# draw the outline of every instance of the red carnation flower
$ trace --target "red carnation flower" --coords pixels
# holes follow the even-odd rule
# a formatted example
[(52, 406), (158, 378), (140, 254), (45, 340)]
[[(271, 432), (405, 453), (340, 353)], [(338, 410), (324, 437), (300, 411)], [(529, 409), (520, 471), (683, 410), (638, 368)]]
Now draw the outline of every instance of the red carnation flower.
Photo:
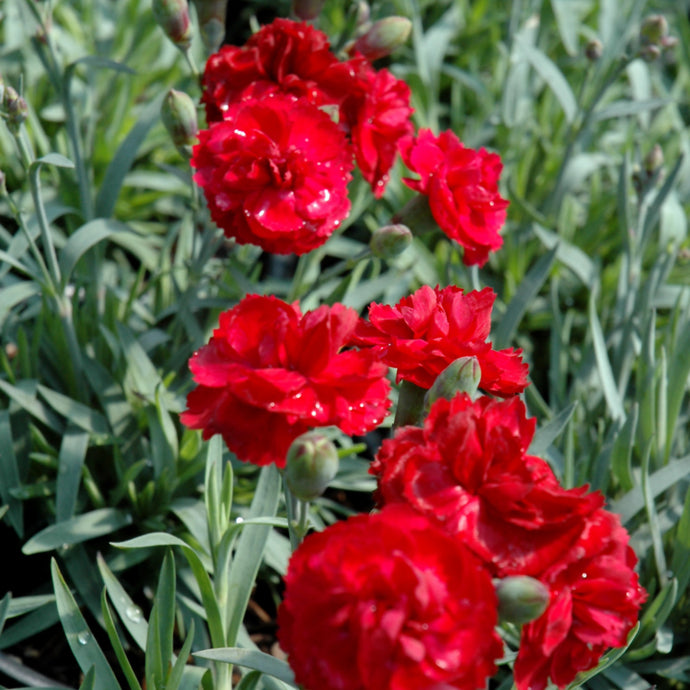
[(428, 129), (421, 129), (415, 139), (409, 138), (401, 142), (401, 154), (406, 165), (414, 172), (420, 175), (419, 181), (404, 177), (404, 182), (413, 189), (427, 196), (432, 215), (444, 233), (464, 247), (464, 264), (469, 265), (477, 264), (482, 266), (488, 259), (489, 252), (498, 249), (502, 243), (499, 231), (505, 221), (508, 202), (499, 195), (498, 181), (502, 167), (500, 157), (483, 149), (477, 150), (465, 147), (452, 131), (444, 131), (437, 138)]
[(258, 101), (248, 101), (232, 106), (226, 113), (226, 120), (212, 124), (209, 129), (199, 131), (199, 142), (193, 149), (192, 166), (198, 169), (193, 178), (204, 190), (213, 220), (226, 234), (241, 243), (255, 244), (270, 252), (303, 254), (323, 244), (348, 213), (347, 183), (351, 179), (352, 155), (343, 133), (329, 117), (315, 106), (282, 95)]
[(389, 177), (389, 173), (398, 151), (398, 142), (402, 137), (410, 135), (413, 131), (413, 125), (410, 118), (413, 111), (410, 105), (410, 90), (406, 83), (397, 79), (387, 70), (375, 71), (362, 60), (362, 74), (359, 80), (360, 89), (356, 94), (345, 100), (342, 110), (349, 127), (357, 164), (365, 178), (370, 184), (377, 199), (383, 195)]
[(437, 521), (448, 533), (460, 535), (464, 543), (487, 564), (495, 576), (522, 575), (537, 576), (564, 556), (580, 536), (586, 517), (603, 504), (600, 494), (587, 493), (587, 487), (568, 490), (561, 487), (545, 461), (526, 454), (534, 432), (535, 419), (526, 419), (524, 404), (518, 397), (503, 402), (484, 396), (473, 402), (467, 394), (460, 394), (451, 401), (440, 399), (433, 405), (423, 427), (401, 427), (393, 438), (384, 441), (371, 468), (379, 480), (378, 497), (381, 504), (404, 503)]
[(210, 341), (190, 359), (190, 368), (198, 386), (188, 394), (187, 408), (180, 420), (193, 429), (203, 429), (204, 439), (220, 432), (228, 446), (240, 459), (259, 465), (273, 463), (282, 468), (289, 445), (298, 436), (314, 427), (336, 425), (348, 435), (365, 434), (380, 425), (390, 405), (387, 368), (368, 351), (342, 350), (350, 340), (359, 317), (355, 311), (340, 304), (324, 306), (302, 315), (298, 307), (275, 298), (252, 295), (221, 315), (219, 324)]
[(418, 690), (422, 688), (473, 689), (486, 687), (486, 679), (497, 671), (494, 661), (502, 655), (502, 645), (495, 631), (497, 603), (489, 573), (463, 545), (443, 533), (424, 517), (403, 506), (391, 506), (376, 514), (356, 516), (308, 536), (292, 556), (287, 573), (284, 599), (278, 613), (278, 638), (295, 673), (297, 683), (306, 690)]
[(243, 47), (225, 46), (208, 59), (202, 79), (204, 89), (202, 100), (206, 106), (208, 123), (224, 119), (230, 106), (240, 100), (260, 98), (272, 93), (290, 94), (318, 106), (339, 104), (355, 85), (353, 62), (342, 62), (331, 52), (327, 36), (308, 24), (284, 19), (276, 19), (253, 35)]
[(578, 673), (595, 667), (607, 648), (624, 646), (630, 631), (637, 621), (640, 607), (646, 596), (633, 569), (638, 559), (628, 544), (628, 535), (616, 515), (601, 509), (589, 516), (580, 538), (568, 554), (548, 569), (540, 578), (551, 589), (551, 599), (547, 610), (536, 620), (523, 627), (519, 651), (514, 668), (517, 690), (545, 690), (549, 679), (561, 689), (573, 681)]
[(508, 349), (495, 351), (487, 340), (490, 332), (492, 308), (496, 296), (490, 288), (466, 293), (453, 285), (442, 289), (423, 286), (410, 296), (403, 299), (395, 306), (372, 303), (369, 308), (369, 323), (361, 322), (356, 331), (358, 345), (372, 347), (385, 363), (397, 369), (397, 381), (406, 380), (426, 389), (430, 388), (437, 376), (452, 362), (467, 355), (477, 357), (481, 370), (480, 388), (492, 394), (505, 397), (521, 392), (527, 385), (528, 366), (521, 359), (521, 350)]

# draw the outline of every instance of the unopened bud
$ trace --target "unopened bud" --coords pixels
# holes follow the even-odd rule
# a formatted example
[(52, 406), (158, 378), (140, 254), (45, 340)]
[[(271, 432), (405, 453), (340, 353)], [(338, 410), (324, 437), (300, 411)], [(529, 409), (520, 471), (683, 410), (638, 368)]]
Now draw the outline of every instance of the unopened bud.
[(673, 50), (678, 44), (680, 42), (676, 36), (668, 35), (663, 37), (660, 41), (660, 45), (663, 51), (665, 52)]
[(285, 471), (285, 475), (288, 487), (294, 496), (303, 501), (309, 501), (315, 499), (323, 493), (337, 473), (339, 462), (337, 450), (334, 444), (322, 434), (317, 432), (307, 432), (294, 440), (288, 451)]
[(668, 33), (669, 27), (666, 19), (661, 13), (647, 16), (643, 21), (640, 28), (640, 39), (643, 44), (652, 45), (659, 45), (661, 41)]
[(8, 360), (11, 361), (17, 357), (18, 353), (18, 348), (16, 344), (12, 342), (8, 342), (5, 346), (5, 354)]
[(14, 88), (10, 86), (6, 86), (4, 90), (4, 96), (3, 98), (5, 111), (7, 116), (7, 123), (8, 127), (13, 133), (17, 132), (21, 124), (27, 119), (28, 107), (24, 98), (20, 96)]
[(603, 53), (603, 46), (601, 42), (597, 39), (592, 39), (587, 45), (585, 49), (585, 54), (588, 59), (593, 62), (599, 60)]
[(650, 177), (655, 175), (662, 167), (664, 163), (664, 158), (663, 151), (659, 144), (656, 143), (644, 159), (644, 167), (645, 171)]
[(511, 622), (517, 624), (524, 624), (536, 619), (545, 611), (550, 599), (550, 595), (548, 587), (538, 580), (527, 576), (512, 576), (493, 581), (498, 600), (498, 612), (500, 621)]
[(476, 357), (471, 356), (457, 358), (441, 372), (427, 392), (424, 399), (424, 415), (428, 414), (434, 402), (441, 398), (450, 400), (460, 393), (466, 393), (472, 398), (476, 392), (481, 379), (481, 368)]
[(320, 13), (324, 3), (324, 0), (293, 0), (292, 5), (292, 12), (294, 16), (301, 20), (310, 21), (316, 18)]
[(227, 0), (193, 0), (196, 8), (200, 33), (202, 41), (206, 49), (209, 54), (217, 51), (220, 47), (225, 36), (225, 28), (227, 8)]
[(189, 15), (189, 10), (187, 0), (153, 0), (152, 7), (156, 21), (171, 41), (182, 50), (187, 50), (191, 44), (192, 30)]
[(378, 258), (387, 259), (393, 258), (399, 255), (409, 247), (412, 242), (412, 234), (409, 228), (403, 224), (391, 224), (377, 229), (372, 235), (369, 244), (372, 254)]
[(360, 53), (370, 61), (373, 61), (388, 55), (406, 42), (411, 32), (412, 24), (409, 19), (399, 16), (391, 16), (377, 21), (361, 36), (353, 44), (352, 50)]
[(197, 129), (198, 129), (196, 107), (191, 98), (185, 93), (171, 88), (163, 101), (161, 108), (161, 118), (170, 135), (173, 142), (182, 156), (191, 159), (192, 147), (196, 141)]

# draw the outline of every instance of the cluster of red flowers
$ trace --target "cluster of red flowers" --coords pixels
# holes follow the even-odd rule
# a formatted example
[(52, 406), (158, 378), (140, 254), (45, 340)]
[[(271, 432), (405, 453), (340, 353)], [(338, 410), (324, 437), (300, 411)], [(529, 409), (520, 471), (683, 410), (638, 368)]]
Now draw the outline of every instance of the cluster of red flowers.
[(293, 556), (286, 579), (285, 598), (279, 612), (279, 639), (289, 658), (298, 682), (310, 690), (324, 687), (409, 690), (440, 687), (464, 690), (484, 688), (504, 650), (495, 633), (497, 601), (490, 579), (524, 574), (540, 581), (550, 594), (543, 613), (523, 627), (514, 673), (517, 690), (544, 690), (550, 681), (563, 689), (579, 672), (593, 668), (607, 648), (624, 646), (646, 596), (634, 571), (636, 559), (618, 517), (602, 508), (603, 496), (583, 488), (564, 489), (545, 461), (526, 453), (535, 427), (518, 397), (503, 401), (483, 396), (474, 401), (463, 392), (451, 400), (437, 400), (422, 427), (402, 427), (383, 444), (370, 471), (378, 477), (380, 513), (359, 516), (307, 538)]
[(347, 189), (354, 161), (378, 198), (383, 194), (401, 137), (412, 133), (409, 87), (385, 69), (376, 71), (362, 55), (341, 62), (331, 51), (326, 35), (307, 24), (279, 18), (253, 35), (243, 47), (225, 46), (208, 60), (203, 80), (208, 129), (200, 132), (191, 163), (197, 170), (195, 178), (205, 192), (213, 220), (229, 235), (241, 243), (254, 243), (271, 252), (303, 254), (323, 244), (350, 211)]
[[(397, 370), (397, 379), (428, 390), (447, 367), (461, 358), (475, 357), (481, 371), (477, 400), (464, 393), (434, 402), (421, 426), (404, 426), (383, 443), (370, 469), (377, 479), (378, 513), (354, 517), (307, 537), (291, 558), (278, 618), (280, 640), (300, 685), (308, 690), (484, 689), (504, 649), (497, 631), (499, 605), (494, 581), (518, 575), (534, 579), (548, 601), (523, 627), (514, 673), (517, 690), (544, 690), (550, 682), (562, 688), (597, 663), (605, 649), (624, 645), (645, 597), (634, 570), (636, 559), (618, 518), (603, 508), (604, 497), (585, 488), (564, 489), (545, 460), (528, 454), (535, 426), (518, 396), (527, 386), (528, 369), (519, 349), (494, 350), (489, 340), (494, 292), (423, 286), (394, 306), (372, 303), (366, 320), (340, 303), (306, 312), (274, 297), (249, 295), (223, 314), (212, 338), (189, 361), (197, 386), (189, 395), (182, 422), (209, 437), (219, 432), (239, 460), (284, 468), (290, 443), (310, 429), (333, 425), (350, 435), (365, 434), (379, 426), (390, 408), (389, 366)], [(465, 263), (482, 265), (499, 246), (507, 204), (497, 191), (502, 162), (496, 154), (466, 148), (452, 132), (413, 134), (409, 88), (385, 69), (377, 70), (360, 54), (341, 60), (332, 53), (325, 35), (307, 24), (278, 19), (255, 34), (243, 47), (226, 46), (208, 60), (203, 81), (208, 129), (201, 131), (191, 160), (215, 221), (228, 236), (275, 253), (305, 253), (323, 244), (349, 213), (347, 187), (355, 162), (377, 198), (383, 194), (396, 154), (418, 178), (403, 181), (428, 200), (429, 209), (443, 232), (463, 246)]]
[(326, 35), (307, 24), (280, 18), (256, 32), (243, 47), (225, 46), (208, 60), (202, 80), (208, 128), (200, 131), (191, 162), (196, 171), (194, 179), (203, 188), (214, 222), (239, 243), (255, 244), (270, 252), (303, 254), (323, 244), (346, 217), (351, 206), (346, 193), (354, 161), (378, 199), (384, 192), (397, 153), (420, 179), (404, 179), (406, 184), (428, 198), (430, 210), (441, 230), (464, 247), (464, 263), (483, 265), (502, 242), (499, 231), (504, 221), (507, 202), (499, 196), (498, 180), (502, 166), (498, 155), (465, 147), (450, 130), (435, 136), (427, 129), (413, 136), (409, 87), (386, 69), (376, 69), (360, 53), (341, 61), (330, 49)]

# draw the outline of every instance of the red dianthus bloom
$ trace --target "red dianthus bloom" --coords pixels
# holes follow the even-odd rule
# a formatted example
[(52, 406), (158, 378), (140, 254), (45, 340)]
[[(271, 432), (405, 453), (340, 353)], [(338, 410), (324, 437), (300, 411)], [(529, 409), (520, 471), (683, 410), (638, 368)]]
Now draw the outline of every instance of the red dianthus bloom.
[(285, 96), (273, 96), (260, 101), (247, 101), (232, 106), (226, 113), (226, 120), (214, 123), (208, 129), (199, 131), (199, 142), (193, 149), (192, 166), (196, 168), (194, 179), (203, 188), (213, 220), (226, 234), (241, 243), (255, 244), (270, 252), (303, 254), (323, 244), (348, 213), (347, 183), (351, 179), (352, 159), (351, 151), (342, 131), (326, 114), (313, 105)]
[(203, 90), (202, 101), (206, 106), (208, 123), (224, 119), (229, 106), (241, 100), (264, 97), (272, 93), (290, 94), (318, 106), (339, 104), (355, 85), (355, 63), (339, 61), (331, 51), (327, 35), (306, 23), (278, 18), (250, 37), (244, 47), (225, 46), (208, 59), (202, 79)]
[(487, 678), (496, 672), (494, 660), (502, 656), (502, 645), (495, 631), (497, 602), (489, 573), (462, 544), (443, 533), (427, 519), (403, 506), (391, 506), (376, 514), (356, 516), (308, 536), (292, 556), (287, 572), (284, 600), (278, 612), (278, 638), (299, 683), (306, 690), (416, 690), (431, 688), (472, 690), (485, 687)]
[(397, 381), (406, 380), (425, 389), (429, 389), (437, 377), (447, 366), (460, 357), (476, 356), (481, 369), (480, 388), (494, 395), (505, 397), (521, 392), (527, 385), (528, 368), (521, 358), (521, 350), (508, 349), (496, 351), (487, 340), (491, 325), (491, 313), (495, 296), (490, 288), (466, 293), (454, 285), (442, 289), (423, 286), (410, 296), (402, 299), (394, 306), (372, 303), (369, 308), (369, 322), (361, 322), (356, 331), (356, 340), (359, 345), (372, 347), (385, 363), (397, 369)]
[(450, 401), (441, 398), (432, 406), (423, 428), (405, 427), (398, 429), (393, 438), (384, 441), (370, 470), (378, 477), (378, 499), (383, 505), (405, 503), (438, 522), (448, 533), (456, 535), (500, 577), (515, 575), (539, 576), (545, 569), (560, 561), (580, 536), (585, 518), (602, 505), (603, 499), (599, 494), (587, 493), (587, 488), (562, 489), (545, 460), (526, 454), (534, 432), (535, 419), (526, 419), (524, 403), (517, 397), (502, 402), (483, 395), (474, 402), (465, 394), (460, 394)]
[(188, 394), (187, 408), (180, 420), (189, 427), (203, 430), (204, 439), (220, 432), (228, 446), (240, 459), (259, 465), (273, 463), (282, 468), (289, 445), (296, 437), (314, 427), (334, 425), (349, 435), (366, 433), (380, 425), (390, 405), (386, 367), (365, 350), (345, 350), (359, 317), (355, 311), (340, 304), (324, 306), (302, 315), (298, 307), (272, 297), (249, 295), (233, 308), (221, 314), (219, 324), (208, 344), (195, 353), (188, 364), (198, 386)]
[(517, 690), (545, 690), (549, 679), (561, 689), (573, 681), (578, 673), (594, 668), (607, 648), (624, 646), (630, 631), (637, 621), (640, 607), (646, 596), (633, 569), (638, 559), (628, 544), (628, 535), (616, 515), (600, 509), (588, 517), (580, 538), (566, 555), (539, 577), (552, 590), (548, 609), (536, 620), (523, 627), (519, 650), (514, 669)]
[(505, 221), (508, 202), (499, 195), (498, 184), (502, 164), (499, 156), (483, 149), (475, 150), (464, 146), (452, 131), (444, 131), (437, 138), (429, 129), (421, 129), (415, 139), (408, 138), (401, 142), (401, 155), (406, 165), (421, 177), (418, 181), (404, 177), (404, 182), (413, 189), (427, 196), (431, 212), (435, 220), (446, 235), (464, 247), (464, 264), (481, 266), (488, 260), (489, 252), (498, 249), (502, 243), (499, 231)]
[(410, 90), (406, 83), (397, 79), (387, 70), (376, 71), (363, 61), (363, 73), (359, 79), (359, 89), (355, 94), (344, 101), (342, 109), (345, 121), (349, 128), (357, 164), (365, 180), (369, 182), (376, 198), (380, 198), (383, 194), (389, 177), (389, 173), (398, 152), (399, 141), (413, 132), (413, 125), (411, 121)]

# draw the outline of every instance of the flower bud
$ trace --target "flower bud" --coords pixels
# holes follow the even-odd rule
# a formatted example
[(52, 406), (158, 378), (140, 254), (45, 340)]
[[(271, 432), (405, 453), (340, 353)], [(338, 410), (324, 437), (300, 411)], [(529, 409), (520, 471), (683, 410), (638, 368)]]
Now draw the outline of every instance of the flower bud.
[(182, 156), (191, 159), (192, 147), (196, 141), (197, 129), (198, 129), (196, 108), (191, 98), (185, 93), (174, 89), (170, 89), (161, 106), (161, 118), (170, 135), (173, 142)]
[(663, 151), (659, 144), (655, 144), (648, 154), (644, 157), (644, 169), (648, 176), (652, 177), (661, 169), (664, 163), (664, 158)]
[(200, 33), (202, 41), (206, 49), (209, 54), (217, 51), (220, 47), (225, 36), (225, 27), (227, 8), (227, 0), (193, 0), (196, 8)]
[(183, 51), (188, 49), (191, 44), (192, 29), (189, 16), (189, 10), (187, 0), (153, 0), (152, 7), (156, 21), (171, 41)]
[(667, 20), (663, 15), (655, 14), (645, 18), (640, 27), (640, 40), (645, 45), (653, 45), (658, 46), (663, 38), (668, 34), (669, 29)]
[(600, 59), (603, 53), (603, 46), (601, 42), (597, 39), (592, 39), (587, 45), (585, 49), (585, 54), (589, 61), (595, 62)]
[(527, 576), (512, 576), (493, 581), (498, 600), (498, 606), (499, 620), (519, 624), (527, 623), (538, 618), (545, 611), (550, 599), (550, 593), (548, 587), (538, 580)]
[(424, 414), (428, 414), (431, 407), (439, 398), (452, 399), (459, 393), (466, 393), (472, 397), (477, 391), (481, 378), (481, 370), (477, 357), (470, 356), (457, 358), (441, 372), (425, 395), (424, 402)]
[(409, 228), (403, 224), (391, 224), (377, 229), (372, 235), (369, 244), (372, 254), (378, 258), (387, 259), (393, 258), (399, 255), (409, 247), (412, 242), (412, 234)]
[(16, 133), (21, 125), (27, 119), (28, 107), (24, 98), (20, 96), (14, 88), (10, 86), (6, 86), (4, 90), (3, 102), (7, 118), (7, 125), (11, 132)]
[(394, 50), (406, 42), (411, 32), (412, 24), (409, 19), (399, 16), (391, 16), (377, 21), (360, 37), (354, 43), (352, 50), (360, 53), (370, 61), (389, 55)]
[(321, 495), (335, 476), (338, 470), (339, 460), (336, 447), (329, 439), (319, 432), (314, 431), (303, 434), (294, 440), (288, 451), (285, 471), (285, 475), (288, 487), (294, 496), (303, 501), (309, 501)]
[(324, 0), (293, 0), (292, 5), (292, 14), (299, 19), (305, 21), (314, 20), (320, 13), (324, 3)]

